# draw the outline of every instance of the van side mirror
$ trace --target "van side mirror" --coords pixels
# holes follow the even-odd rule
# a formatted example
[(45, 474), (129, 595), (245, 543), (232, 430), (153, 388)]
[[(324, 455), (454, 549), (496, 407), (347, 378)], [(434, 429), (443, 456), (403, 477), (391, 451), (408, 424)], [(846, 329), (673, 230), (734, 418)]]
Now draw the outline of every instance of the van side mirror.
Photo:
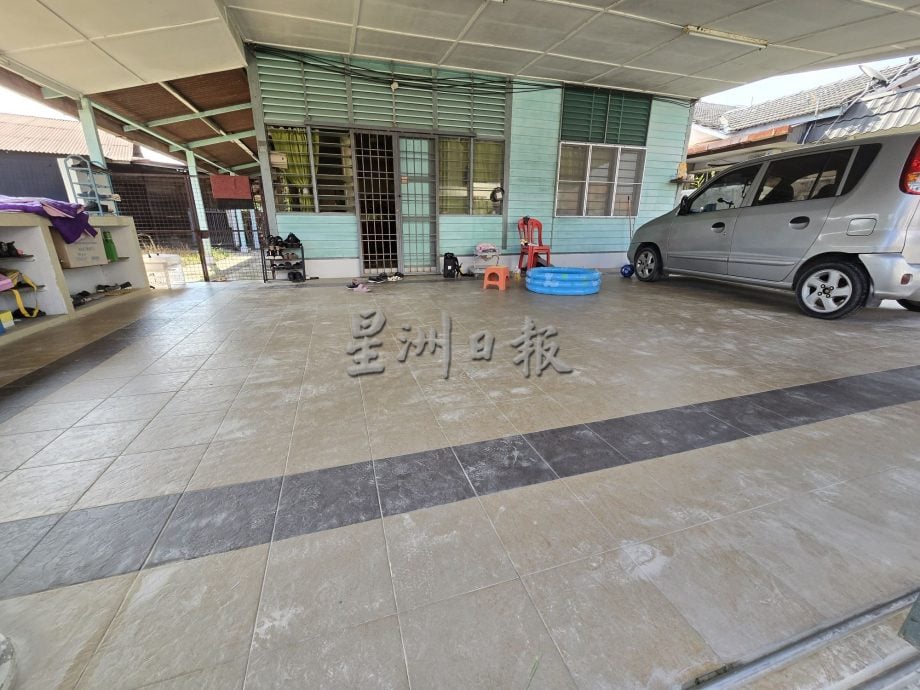
[(678, 215), (689, 215), (691, 211), (691, 200), (689, 196), (684, 196), (686, 197), (682, 197), (679, 204)]

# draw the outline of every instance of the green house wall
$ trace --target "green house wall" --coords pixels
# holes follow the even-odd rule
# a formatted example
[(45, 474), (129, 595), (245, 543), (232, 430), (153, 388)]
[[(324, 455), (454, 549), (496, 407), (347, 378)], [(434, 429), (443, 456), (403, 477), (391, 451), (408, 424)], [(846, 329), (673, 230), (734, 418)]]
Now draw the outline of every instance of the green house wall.
[[(511, 120), (505, 124), (509, 174), (505, 187), (508, 210), (508, 229), (504, 233), (502, 216), (441, 215), (438, 222), (438, 255), (448, 251), (469, 256), (478, 242), (489, 242), (501, 246), (506, 237), (508, 251), (515, 252), (517, 244), (516, 220), (525, 214), (540, 219), (544, 226), (544, 241), (550, 244), (554, 253), (584, 253), (623, 252), (628, 248), (631, 222), (626, 218), (598, 218), (554, 217), (555, 194), (561, 122), (562, 89), (513, 93), (510, 106)], [(633, 229), (676, 206), (677, 186), (669, 181), (676, 176), (679, 163), (684, 159), (690, 112), (689, 106), (656, 98), (652, 103), (647, 141), (646, 159), (638, 215), (632, 224)], [(278, 231), (282, 235), (292, 232), (303, 241), (306, 257), (312, 259), (359, 258), (359, 222), (354, 214), (278, 213)]]

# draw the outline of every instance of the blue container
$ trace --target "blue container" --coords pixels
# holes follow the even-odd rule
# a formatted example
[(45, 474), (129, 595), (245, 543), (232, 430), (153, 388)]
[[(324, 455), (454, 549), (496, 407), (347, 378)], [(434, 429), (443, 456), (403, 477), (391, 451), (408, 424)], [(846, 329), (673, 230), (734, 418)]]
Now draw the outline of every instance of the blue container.
[(526, 274), (526, 287), (529, 291), (542, 294), (565, 295), (587, 295), (599, 292), (601, 281), (601, 273), (595, 269), (555, 267), (540, 267), (529, 269)]

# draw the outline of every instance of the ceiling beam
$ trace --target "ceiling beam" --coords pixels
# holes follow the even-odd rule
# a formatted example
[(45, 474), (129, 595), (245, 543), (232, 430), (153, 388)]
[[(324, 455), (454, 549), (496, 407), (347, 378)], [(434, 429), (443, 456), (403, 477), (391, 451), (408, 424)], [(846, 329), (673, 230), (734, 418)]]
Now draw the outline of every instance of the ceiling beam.
[[(169, 117), (162, 118), (143, 123), (147, 127), (156, 127), (184, 122), (193, 120), (202, 119), (215, 115), (219, 115), (242, 110), (250, 109), (252, 105), (250, 102), (243, 103), (200, 111)], [(130, 125), (126, 125), (122, 128), (126, 131), (135, 131), (137, 127)]]
[[(200, 109), (170, 84), (165, 82), (159, 82), (159, 85), (186, 107), (193, 113), (200, 113)], [(199, 120), (217, 134), (222, 136), (228, 134), (224, 129), (220, 127), (213, 121), (207, 117), (203, 117)], [(257, 160), (255, 155), (239, 140), (235, 140), (233, 143), (247, 154), (253, 160)]]
[(249, 137), (253, 137), (257, 134), (254, 129), (241, 132), (228, 134), (187, 142), (182, 145), (174, 145), (170, 147), (170, 151), (176, 151), (199, 148), (225, 142), (234, 142), (240, 139)]
[(231, 170), (235, 172), (261, 166), (257, 160), (256, 162), (251, 162), (243, 164), (236, 165), (231, 167)]
[[(176, 144), (175, 142), (153, 130), (139, 123), (137, 123), (113, 110), (91, 100), (92, 107), (126, 124), (133, 125), (136, 129), (149, 135), (169, 145), (170, 152), (181, 151), (192, 151), (189, 146)], [(225, 172), (231, 172), (229, 168), (219, 164), (197, 153), (193, 152), (196, 157), (203, 162), (215, 168)]]

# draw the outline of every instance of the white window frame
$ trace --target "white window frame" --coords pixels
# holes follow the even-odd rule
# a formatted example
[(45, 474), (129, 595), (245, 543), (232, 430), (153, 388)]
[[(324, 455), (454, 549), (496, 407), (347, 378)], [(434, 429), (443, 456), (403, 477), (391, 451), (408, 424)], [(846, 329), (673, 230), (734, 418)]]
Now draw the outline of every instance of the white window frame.
[[(593, 149), (598, 148), (643, 151), (641, 175), (638, 184), (640, 197), (645, 180), (648, 146), (640, 146), (567, 141), (560, 141), (557, 152), (557, 161), (556, 182), (554, 194), (554, 218), (635, 218), (638, 214), (638, 198), (636, 202), (636, 214), (631, 213), (620, 215), (613, 213), (616, 203), (616, 191), (619, 177), (620, 159), (619, 152), (617, 156), (616, 169), (613, 182), (613, 192), (607, 214), (601, 215), (587, 215), (587, 198)], [(569, 214), (562, 215), (558, 214), (558, 194), (561, 171), (561, 154), (563, 146), (579, 146), (588, 148), (588, 154), (586, 158), (585, 176), (583, 182), (584, 186), (581, 203), (582, 213), (573, 215)], [(565, 180), (562, 182), (578, 182), (571, 180)]]

